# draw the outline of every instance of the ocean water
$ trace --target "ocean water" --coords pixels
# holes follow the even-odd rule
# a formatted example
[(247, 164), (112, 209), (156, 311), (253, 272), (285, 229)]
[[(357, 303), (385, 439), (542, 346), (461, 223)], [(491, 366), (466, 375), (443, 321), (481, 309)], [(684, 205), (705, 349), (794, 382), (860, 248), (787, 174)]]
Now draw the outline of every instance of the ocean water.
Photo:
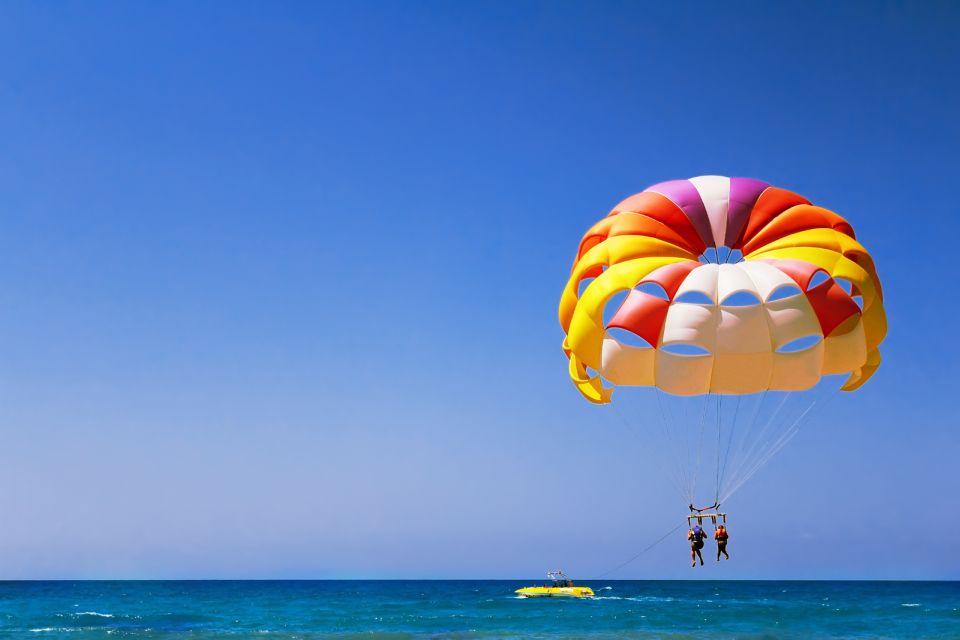
[(530, 581), (110, 581), (73, 582), (0, 582), (0, 638), (53, 638), (332, 638), (336, 639), (507, 638), (745, 638), (960, 638), (960, 582), (609, 581), (588, 583), (599, 595), (594, 600), (520, 599), (512, 591)]

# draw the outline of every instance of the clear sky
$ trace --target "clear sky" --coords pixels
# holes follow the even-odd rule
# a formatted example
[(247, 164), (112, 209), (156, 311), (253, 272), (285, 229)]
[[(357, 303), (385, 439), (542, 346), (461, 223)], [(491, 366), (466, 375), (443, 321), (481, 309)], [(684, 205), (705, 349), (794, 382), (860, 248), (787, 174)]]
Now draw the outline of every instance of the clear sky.
[[(879, 265), (890, 322), (882, 369), (858, 394), (842, 397), (730, 501), (732, 562), (696, 575), (717, 578), (960, 578), (960, 563), (951, 542), (960, 528), (957, 415), (958, 367), (956, 263), (960, 13), (955, 3), (809, 3), (309, 2), (13, 2), (0, 5), (0, 571), (3, 577), (533, 577), (559, 565), (576, 577), (595, 576), (632, 555), (684, 517), (684, 503), (654, 469), (658, 453), (603, 409), (583, 402), (568, 380), (555, 311), (580, 235), (618, 200), (658, 181), (713, 173), (758, 178), (793, 190), (849, 218)], [(617, 574), (621, 577), (691, 577), (682, 533)]]

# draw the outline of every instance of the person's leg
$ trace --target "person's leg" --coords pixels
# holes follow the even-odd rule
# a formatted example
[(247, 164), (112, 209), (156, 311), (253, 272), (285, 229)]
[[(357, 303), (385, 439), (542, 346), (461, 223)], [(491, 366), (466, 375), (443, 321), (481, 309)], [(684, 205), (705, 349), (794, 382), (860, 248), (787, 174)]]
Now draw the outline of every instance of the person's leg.
[(700, 561), (701, 567), (704, 563), (702, 555), (701, 550), (698, 548), (696, 551), (696, 553)]
[(731, 558), (730, 557), (726, 549), (726, 543), (724, 543), (723, 548), (723, 553), (726, 559), (728, 560)]
[(717, 562), (718, 560), (719, 562), (722, 549), (722, 546), (719, 542), (717, 545)]
[(692, 564), (691, 566), (695, 567), (696, 565), (696, 551), (695, 546), (691, 546), (691, 556)]

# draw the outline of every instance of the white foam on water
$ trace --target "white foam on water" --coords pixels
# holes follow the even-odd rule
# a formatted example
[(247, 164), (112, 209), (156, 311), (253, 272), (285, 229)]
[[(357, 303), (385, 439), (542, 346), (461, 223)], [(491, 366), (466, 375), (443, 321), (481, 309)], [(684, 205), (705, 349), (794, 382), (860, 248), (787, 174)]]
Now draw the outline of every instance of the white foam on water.
[(902, 603), (901, 606), (906, 607), (916, 607), (920, 606), (920, 603)]
[(94, 611), (88, 612), (80, 612), (75, 615), (80, 616), (86, 615), (91, 616), (109, 618), (113, 618), (114, 616), (113, 614), (101, 613)]
[(631, 597), (623, 596), (597, 596), (591, 599), (594, 600), (623, 600), (637, 602), (671, 602), (676, 599), (669, 597), (645, 596), (635, 596)]

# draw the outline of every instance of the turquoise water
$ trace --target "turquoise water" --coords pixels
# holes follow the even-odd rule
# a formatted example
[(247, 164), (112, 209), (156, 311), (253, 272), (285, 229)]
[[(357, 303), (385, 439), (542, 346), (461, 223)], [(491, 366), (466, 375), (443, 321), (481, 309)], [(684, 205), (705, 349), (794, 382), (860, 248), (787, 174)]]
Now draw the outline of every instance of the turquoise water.
[(960, 638), (960, 582), (788, 582), (616, 581), (588, 583), (600, 596), (594, 600), (518, 599), (511, 592), (525, 581), (166, 581), (154, 582), (0, 582), (0, 637), (9, 638), (314, 638), (372, 639), (473, 638)]

